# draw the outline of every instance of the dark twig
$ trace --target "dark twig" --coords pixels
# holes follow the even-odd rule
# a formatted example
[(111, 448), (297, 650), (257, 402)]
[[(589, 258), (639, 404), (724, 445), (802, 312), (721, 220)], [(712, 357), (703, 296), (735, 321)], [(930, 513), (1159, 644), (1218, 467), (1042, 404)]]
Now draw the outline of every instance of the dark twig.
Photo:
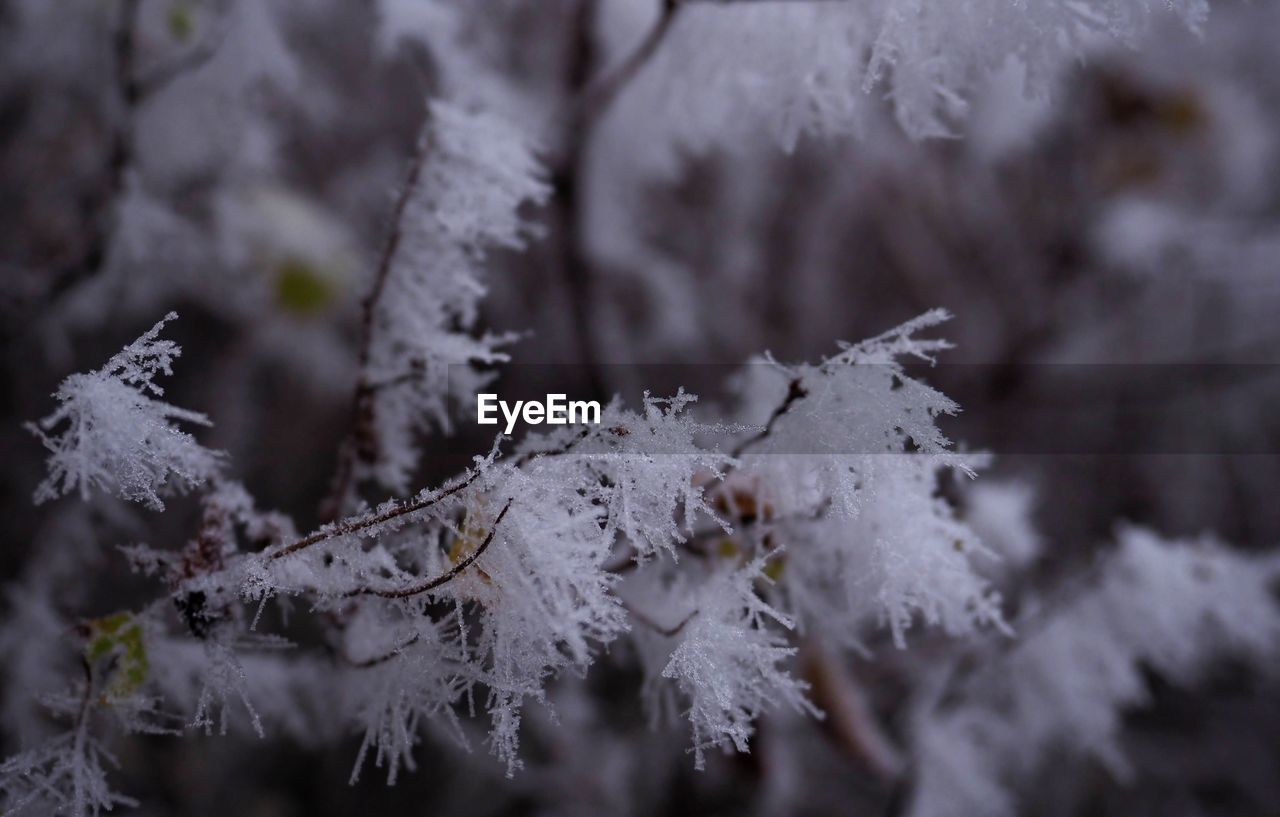
[(376, 326), (377, 313), (404, 235), (408, 206), (417, 187), (430, 149), (429, 131), (424, 127), (412, 157), (392, 213), (389, 229), (375, 269), (372, 287), (362, 304), (361, 337), (358, 355), (358, 379), (353, 397), (352, 410), (353, 420), (351, 429), (339, 448), (338, 463), (331, 489), (321, 508), (321, 519), (333, 520), (339, 517), (355, 492), (357, 464), (376, 459), (375, 399), (377, 392), (386, 386), (370, 379), (368, 369)]
[(318, 530), (267, 555), (267, 561), (275, 560), (302, 550), (321, 542), (344, 536), (356, 534), (389, 521), (433, 506), (465, 489), (474, 482), (482, 474), (482, 469), (476, 469), (458, 482), (436, 493), (403, 504), (383, 512), (346, 521)]
[(362, 588), (348, 592), (347, 597), (370, 595), (393, 599), (410, 597), (428, 592), (443, 585), (456, 578), (474, 564), (487, 549), (494, 539), (500, 524), (511, 506), (513, 500), (508, 500), (493, 522), (488, 533), (476, 550), (445, 573), (424, 582), (404, 588), (394, 589)]
[(48, 297), (56, 297), (96, 274), (106, 261), (117, 217), (115, 212), (127, 186), (130, 172), (136, 162), (135, 119), (143, 102), (178, 78), (206, 63), (217, 51), (222, 43), (225, 27), (190, 52), (146, 77), (138, 77), (138, 28), (141, 0), (122, 0), (117, 24), (112, 35), (112, 51), (115, 64), (114, 79), (115, 93), (120, 110), (117, 121), (109, 137), (106, 180), (102, 190), (90, 201), (92, 215), (85, 244), (76, 257), (51, 272)]
[(589, 85), (578, 102), (579, 106), (578, 117), (587, 122), (598, 120), (608, 109), (624, 88), (628, 86), (652, 58), (668, 34), (683, 3), (678, 0), (663, 0), (658, 19), (638, 46), (615, 68)]
[(621, 604), (635, 620), (652, 630), (667, 637), (673, 637), (679, 634), (690, 621), (701, 612), (696, 609), (675, 625), (670, 627), (663, 627), (652, 618), (624, 600)]
[(416, 634), (403, 643), (384, 654), (371, 658), (358, 661), (351, 660), (349, 662), (353, 667), (362, 669), (374, 667), (388, 662), (394, 659), (400, 655), (407, 649), (417, 643), (420, 640), (421, 636)]
[(570, 99), (562, 149), (552, 167), (552, 181), (555, 192), (553, 214), (562, 233), (560, 267), (562, 271), (578, 356), (583, 369), (589, 394), (595, 399), (608, 399), (608, 385), (599, 357), (600, 344), (594, 324), (594, 286), (592, 262), (587, 253), (583, 231), (584, 202), (581, 189), (588, 150), (595, 128), (614, 101), (654, 54), (670, 29), (680, 5), (674, 0), (664, 0), (658, 20), (639, 46), (614, 70), (596, 80), (591, 78), (596, 56), (593, 41), (594, 19), (599, 0), (581, 0), (574, 19), (565, 83)]
[(153, 70), (148, 75), (137, 80), (137, 84), (140, 97), (148, 97), (164, 89), (175, 80), (198, 69), (207, 63), (217, 53), (225, 39), (229, 26), (225, 20), (213, 33), (206, 36), (200, 43), (163, 66)]
[(77, 256), (51, 273), (48, 295), (54, 297), (94, 275), (105, 262), (113, 229), (115, 208), (126, 187), (128, 172), (134, 161), (134, 117), (143, 96), (136, 75), (137, 28), (141, 0), (122, 0), (117, 23), (112, 35), (112, 52), (114, 60), (114, 91), (120, 108), (118, 121), (110, 133), (108, 148), (106, 181), (101, 192), (94, 195), (89, 205), (92, 213), (85, 243)]
[(736, 446), (731, 453), (735, 459), (741, 456), (748, 448), (772, 435), (776, 421), (791, 410), (796, 402), (808, 395), (808, 391), (803, 385), (801, 378), (797, 377), (790, 381), (786, 397), (772, 412), (764, 428), (754, 436), (743, 441)]
[(516, 467), (521, 467), (536, 459), (549, 456), (559, 456), (567, 453), (590, 435), (591, 430), (590, 427), (583, 429), (580, 433), (559, 446), (554, 448), (542, 451), (528, 451), (513, 460)]
[(558, 257), (555, 262), (562, 274), (577, 354), (585, 377), (587, 393), (592, 399), (607, 399), (607, 385), (598, 355), (600, 346), (594, 323), (594, 288), (592, 264), (587, 252), (583, 232), (584, 206), (582, 201), (581, 180), (585, 171), (587, 150), (597, 118), (590, 116), (582, 101), (596, 58), (593, 37), (596, 9), (600, 0), (579, 0), (568, 37), (568, 51), (564, 77), (564, 83), (569, 101), (560, 150), (549, 162), (553, 192), (550, 214), (562, 239), (557, 243)]

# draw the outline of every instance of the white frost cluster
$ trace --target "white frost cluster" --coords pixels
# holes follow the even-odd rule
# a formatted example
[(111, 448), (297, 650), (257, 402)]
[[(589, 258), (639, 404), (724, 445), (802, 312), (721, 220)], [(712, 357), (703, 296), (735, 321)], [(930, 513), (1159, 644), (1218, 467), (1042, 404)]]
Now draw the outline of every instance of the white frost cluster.
[(679, 641), (661, 675), (676, 681), (689, 702), (688, 716), (692, 727), (696, 768), (705, 768), (705, 750), (716, 746), (746, 752), (756, 719), (769, 708), (784, 706), (817, 716), (820, 712), (804, 697), (808, 685), (793, 678), (782, 664), (796, 652), (776, 628), (792, 629), (792, 622), (757, 596), (756, 582), (763, 580), (764, 559), (757, 559), (742, 568), (711, 577), (696, 596), (697, 605), (678, 635)]
[(162, 402), (163, 389), (153, 382), (157, 374), (172, 375), (171, 365), (182, 350), (173, 342), (157, 338), (165, 323), (177, 317), (173, 312), (109, 360), (100, 370), (68, 376), (53, 395), (62, 403), (52, 414), (26, 427), (39, 437), (49, 451), (47, 479), (39, 485), (34, 496), (38, 504), (77, 489), (84, 499), (94, 490), (102, 490), (143, 504), (155, 510), (163, 510), (162, 494), (174, 490), (184, 490), (199, 486), (218, 473), (220, 454), (201, 447), (191, 435), (173, 426), (174, 421), (210, 425), (207, 416)]
[[(685, 3), (645, 75), (636, 82), (637, 108), (694, 144), (719, 143), (730, 133), (747, 134), (763, 129), (789, 150), (801, 134), (843, 135), (868, 125), (878, 97), (886, 97), (899, 124), (913, 138), (954, 136), (968, 113), (969, 101), (982, 84), (1012, 63), (1020, 66), (1024, 96), (1046, 96), (1061, 68), (1105, 44), (1130, 44), (1151, 27), (1158, 14), (1173, 14), (1195, 31), (1204, 22), (1209, 9), (1205, 0), (1087, 0), (1083, 2), (972, 0), (943, 4), (912, 0), (871, 0), (867, 2)], [(652, 21), (656, 4), (639, 0), (613, 0), (605, 17), (605, 36), (621, 53), (632, 47)]]
[(470, 366), (506, 360), (499, 347), (507, 338), (473, 335), (478, 303), (487, 291), (481, 275), (484, 252), (497, 247), (520, 247), (529, 228), (517, 212), (522, 203), (544, 201), (549, 194), (541, 167), (520, 132), (503, 117), (442, 102), (431, 103), (421, 167), (401, 220), (402, 232), (374, 315), (366, 378), (374, 392), (378, 454), (370, 476), (388, 488), (403, 493), (418, 462), (417, 434), (435, 428), (450, 429), (448, 397), (474, 393), (486, 380)]
[[(948, 344), (914, 335), (947, 319), (947, 313), (937, 309), (880, 336), (846, 348), (818, 365), (750, 367), (745, 392), (749, 406), (778, 406), (787, 392), (804, 394), (774, 419), (770, 435), (749, 445), (742, 455), (736, 483), (750, 486), (753, 504), (773, 517), (772, 541), (786, 550), (780, 558), (779, 583), (784, 594), (784, 609), (795, 615), (802, 630), (812, 628), (836, 642), (855, 647), (871, 625), (887, 623), (898, 646), (905, 646), (905, 633), (917, 618), (957, 636), (969, 634), (982, 626), (1002, 626), (998, 596), (974, 569), (973, 558), (985, 552), (982, 543), (937, 493), (938, 477), (949, 469), (966, 475), (981, 459), (956, 455), (935, 422), (939, 415), (954, 413), (958, 407), (941, 393), (906, 375), (899, 360), (913, 357), (925, 360)], [(766, 422), (767, 417), (747, 415), (750, 422)]]
[(1274, 658), (1280, 646), (1280, 612), (1270, 589), (1280, 574), (1280, 563), (1272, 556), (1254, 557), (1233, 552), (1214, 540), (1166, 541), (1143, 529), (1126, 529), (1098, 584), (1059, 609), (1040, 610), (1023, 625), (1020, 640), (1008, 653), (969, 679), (958, 704), (934, 712), (931, 704), (914, 719), (920, 766), (910, 814), (920, 817), (1003, 816), (1018, 812), (1004, 782), (1033, 772), (1045, 749), (1057, 746), (1094, 757), (1121, 778), (1129, 769), (1118, 741), (1123, 710), (1146, 703), (1149, 692), (1140, 667), (1148, 666), (1174, 682), (1190, 683), (1211, 659), (1226, 653), (1260, 662)]
[(137, 801), (111, 790), (103, 763), (115, 765), (115, 760), (90, 733), (87, 721), (81, 720), (74, 729), (39, 747), (13, 756), (0, 763), (0, 802), (5, 814), (23, 815), (28, 814), (73, 815), (96, 816), (117, 806), (137, 806)]

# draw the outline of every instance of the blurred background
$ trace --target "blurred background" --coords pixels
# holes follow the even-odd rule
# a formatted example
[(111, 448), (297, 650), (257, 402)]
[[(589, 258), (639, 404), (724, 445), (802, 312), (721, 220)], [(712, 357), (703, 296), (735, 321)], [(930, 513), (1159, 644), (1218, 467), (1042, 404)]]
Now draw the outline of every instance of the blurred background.
[[(545, 149), (555, 199), (527, 213), (541, 232), (525, 251), (491, 254), (482, 326), (520, 335), (499, 383), (516, 391), (545, 364), (563, 364), (565, 391), (603, 395), (636, 387), (637, 364), (738, 364), (767, 350), (782, 361), (812, 360), (938, 306), (956, 316), (940, 332), (957, 346), (919, 374), (965, 409), (942, 427), (961, 445), (996, 455), (981, 480), (1031, 486), (1045, 581), (1093, 558), (1122, 520), (1172, 536), (1212, 531), (1243, 550), (1271, 549), (1280, 538), (1280, 10), (1269, 2), (1216, 2), (1201, 37), (1163, 22), (1145, 40), (1066, 69), (1047, 98), (1024, 99), (1016, 65), (985, 80), (953, 138), (908, 139), (879, 93), (866, 94), (856, 137), (800, 137), (789, 152), (763, 133), (740, 133), (729, 145), (682, 138), (654, 105), (663, 88), (641, 74), (591, 128), (557, 130), (540, 120), (568, 110), (590, 67), (625, 55), (627, 8), (584, 22), (579, 0), (495, 1), (460, 31), (517, 82)], [(94, 367), (173, 308), (183, 317), (167, 331), (185, 348), (167, 395), (215, 421), (200, 441), (224, 451), (259, 503), (313, 524), (349, 417), (359, 312), (404, 167), (440, 79), (432, 49), (388, 24), (387, 3), (143, 0), (125, 37), (119, 1), (1, 0), (0, 8), (0, 516), (4, 521), (0, 576), (15, 581), (39, 568), (41, 550), (78, 541), (95, 581), (67, 590), (67, 609), (107, 610), (143, 585), (113, 552), (117, 543), (185, 541), (197, 509), (177, 503), (164, 517), (31, 504), (44, 453), (21, 424), (49, 413), (51, 392), (66, 374)], [(647, 732), (638, 712), (582, 709), (574, 684), (621, 688), (636, 681), (603, 667), (588, 680), (566, 682), (560, 720), (587, 719), (591, 745), (561, 745), (545, 713), (529, 716), (528, 770), (509, 782), (478, 744), (471, 755), (428, 741), (417, 772), (388, 790), (376, 774), (346, 787), (355, 740), (322, 750), (275, 742), (136, 740), (122, 757), (122, 788), (155, 808), (186, 814), (581, 813), (710, 813), (775, 810), (752, 765), (767, 762), (770, 730), (803, 731), (809, 799), (777, 813), (890, 813), (893, 801), (810, 725), (765, 719), (758, 752), (692, 773), (681, 729)], [(1130, 724), (1137, 776), (1125, 786), (1083, 763), (1063, 761), (1038, 789), (1036, 814), (1277, 814), (1280, 716), (1272, 684), (1228, 668), (1200, 690), (1166, 689)], [(454, 473), (490, 441), (464, 432), (427, 450), (420, 486)], [(875, 702), (891, 723), (897, 701), (890, 683)]]

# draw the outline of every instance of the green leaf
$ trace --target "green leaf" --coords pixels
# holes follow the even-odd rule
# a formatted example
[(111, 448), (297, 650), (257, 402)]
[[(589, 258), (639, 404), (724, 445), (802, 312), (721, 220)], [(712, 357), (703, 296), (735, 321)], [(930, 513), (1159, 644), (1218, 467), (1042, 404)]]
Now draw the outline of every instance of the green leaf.
[(108, 667), (108, 678), (103, 696), (108, 700), (122, 699), (130, 696), (144, 685), (149, 673), (149, 661), (142, 627), (131, 612), (123, 612), (87, 622), (89, 636), (84, 649), (85, 658), (92, 666), (112, 655), (117, 659)]
[(193, 14), (188, 4), (184, 3), (175, 3), (168, 9), (167, 20), (168, 30), (175, 40), (185, 43), (189, 40), (194, 32), (195, 27)]
[(275, 266), (277, 300), (286, 311), (301, 314), (314, 314), (323, 310), (332, 304), (336, 295), (334, 283), (325, 272), (307, 261), (296, 257), (289, 257), (280, 262)]

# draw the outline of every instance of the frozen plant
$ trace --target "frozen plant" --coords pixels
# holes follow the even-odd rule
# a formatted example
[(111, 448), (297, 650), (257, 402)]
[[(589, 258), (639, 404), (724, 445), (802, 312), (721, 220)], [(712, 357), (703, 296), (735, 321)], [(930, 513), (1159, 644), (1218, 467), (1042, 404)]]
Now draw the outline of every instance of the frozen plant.
[[(1016, 790), (1054, 750), (1094, 758), (1121, 777), (1123, 713), (1148, 701), (1143, 666), (1190, 685), (1225, 645), (1254, 667), (1271, 666), (1280, 623), (1269, 586), (1274, 560), (1246, 558), (1217, 543), (1174, 544), (1131, 530), (1085, 591), (1064, 601), (1026, 579), (1026, 568), (1051, 547), (1029, 522), (1030, 493), (967, 487), (990, 458), (955, 447), (940, 424), (961, 408), (916, 371), (951, 347), (932, 335), (951, 315), (940, 308), (808, 363), (763, 356), (742, 369), (724, 417), (683, 389), (631, 403), (603, 393), (600, 422), (489, 440), (462, 471), (433, 456), (432, 435), (450, 430), (459, 401), (493, 380), (520, 344), (481, 313), (488, 292), (525, 284), (499, 275), (499, 252), (518, 254), (549, 225), (562, 241), (549, 255), (577, 323), (570, 331), (588, 369), (606, 346), (590, 330), (592, 174), (605, 159), (624, 169), (667, 163), (682, 150), (732, 147), (731, 130), (762, 131), (788, 149), (805, 133), (838, 139), (859, 129), (870, 92), (883, 92), (908, 137), (953, 135), (981, 79), (1018, 60), (1032, 94), (1044, 92), (1054, 66), (1146, 29), (1156, 11), (1144, 1), (914, 3), (589, 2), (572, 15), (551, 2), (404, 0), (376, 4), (383, 45), (418, 44), (430, 52), (410, 154), (358, 307), (304, 236), (341, 220), (312, 212), (262, 260), (247, 237), (267, 228), (237, 210), (263, 192), (247, 181), (276, 167), (285, 139), (260, 116), (238, 118), (237, 140), (165, 139), (163, 125), (175, 116), (202, 135), (218, 110), (200, 90), (287, 106), (300, 122), (358, 119), (325, 95), (300, 93), (296, 109), (270, 92), (304, 87), (320, 60), (291, 53), (324, 2), (285, 15), (271, 2), (174, 6), (169, 33), (200, 29), (197, 41), (159, 48), (154, 3), (121, 0), (112, 21), (115, 67), (107, 205), (82, 261), (55, 282), (91, 308), (113, 280), (139, 297), (125, 298), (135, 315), (180, 292), (236, 333), (235, 354), (192, 373), (230, 396), (218, 425), (265, 446), (245, 408), (264, 344), (289, 362), (282, 371), (341, 391), (346, 420), (317, 522), (267, 509), (248, 465), (202, 447), (180, 424), (209, 425), (209, 418), (161, 399), (180, 347), (159, 336), (173, 312), (97, 369), (62, 381), (53, 413), (29, 427), (49, 453), (37, 504), (75, 492), (102, 516), (85, 518), (111, 559), (124, 499), (163, 512), (166, 498), (186, 492), (199, 513), (130, 521), (122, 561), (154, 587), (87, 588), (71, 536), (3, 595), (15, 612), (0, 619), (5, 729), (20, 742), (0, 768), (3, 813), (90, 815), (131, 802), (109, 785), (110, 747), (137, 732), (191, 733), (227, 741), (287, 736), (302, 748), (349, 746), (352, 783), (374, 766), (392, 783), (441, 771), (423, 758), (440, 741), (466, 770), (491, 761), (452, 750), (484, 745), (516, 788), (568, 757), (589, 765), (587, 728), (614, 728), (637, 746), (651, 738), (618, 714), (647, 707), (665, 768), (674, 757), (709, 777), (724, 771), (719, 755), (752, 754), (761, 767), (799, 766), (823, 732), (919, 815), (1004, 814), (1017, 809)], [(324, 183), (363, 206), (391, 185), (375, 159)], [(198, 261), (182, 271), (202, 283), (159, 280), (154, 252), (163, 234)], [(548, 71), (535, 69), (539, 27), (562, 15), (570, 32)], [(291, 380), (278, 386), (291, 432), (314, 396)], [(289, 481), (308, 485), (321, 455), (281, 467)], [(612, 239), (648, 224), (636, 213), (606, 224)], [(1170, 5), (1192, 27), (1205, 9), (1191, 0)], [(32, 689), (72, 691), (42, 698), (45, 719), (29, 712)], [(38, 30), (54, 24), (28, 2), (20, 14)], [(543, 741), (567, 699), (562, 741)], [(262, 187), (290, 202), (283, 173)], [(649, 272), (655, 255), (637, 252), (623, 260)], [(895, 734), (892, 707), (911, 716)], [(188, 190), (200, 201), (176, 212)]]
[(95, 371), (68, 376), (53, 395), (61, 405), (44, 419), (26, 426), (48, 448), (48, 477), (36, 488), (35, 499), (38, 504), (76, 490), (84, 500), (96, 489), (144, 504), (154, 510), (164, 510), (161, 494), (198, 487), (217, 474), (220, 464), (220, 454), (201, 447), (191, 435), (175, 426), (175, 421), (209, 426), (207, 416), (163, 402), (163, 389), (153, 381), (158, 374), (172, 375), (171, 364), (182, 352), (176, 343), (158, 338), (164, 325), (178, 316), (171, 313)]

